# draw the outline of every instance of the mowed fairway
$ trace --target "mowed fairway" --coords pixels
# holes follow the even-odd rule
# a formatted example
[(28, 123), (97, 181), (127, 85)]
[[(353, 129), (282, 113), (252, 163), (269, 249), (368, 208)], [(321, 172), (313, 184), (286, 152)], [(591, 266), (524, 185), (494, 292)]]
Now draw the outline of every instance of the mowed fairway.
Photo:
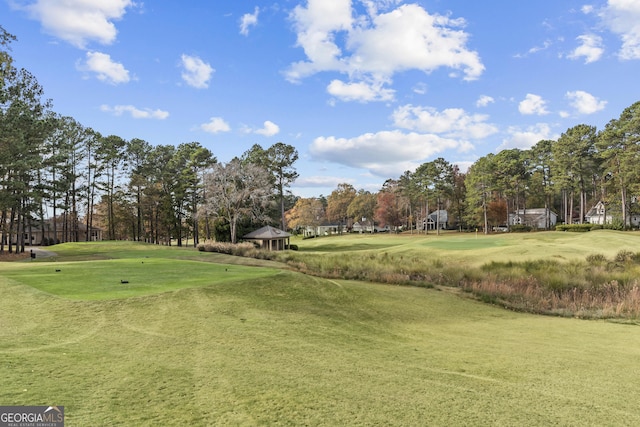
[[(640, 380), (640, 328), (631, 324), (546, 317), (515, 313), (466, 299), (445, 291), (315, 278), (275, 268), (274, 262), (247, 266), (244, 259), (173, 249), (159, 249), (142, 245), (68, 245), (54, 249), (60, 256), (40, 262), (0, 264), (0, 403), (4, 405), (65, 405), (66, 426), (157, 425), (436, 425), (640, 425), (640, 411), (635, 398)], [(399, 245), (387, 243), (387, 250), (425, 242), (407, 240)], [(119, 280), (129, 278), (132, 295), (125, 293)]]

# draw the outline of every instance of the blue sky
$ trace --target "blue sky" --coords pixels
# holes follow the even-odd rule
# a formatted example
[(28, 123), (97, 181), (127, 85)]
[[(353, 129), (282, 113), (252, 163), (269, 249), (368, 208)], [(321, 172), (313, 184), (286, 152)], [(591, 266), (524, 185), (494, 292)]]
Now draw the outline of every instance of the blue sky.
[(295, 146), (301, 156), (295, 166), (301, 175), (292, 187), (293, 193), (305, 197), (330, 194), (340, 182), (376, 192), (384, 182), (439, 156), (465, 169), (478, 158), (505, 148), (528, 148), (541, 139), (555, 139), (570, 127), (583, 123), (601, 128), (640, 98), (640, 0), (557, 1), (379, 0), (349, 0), (213, 1), (207, 0), (136, 2), (129, 0), (0, 0), (0, 24), (19, 39), (11, 48), (16, 65), (31, 70), (54, 103), (54, 110), (102, 133), (143, 139), (154, 145), (198, 141), (224, 163), (241, 154), (257, 143), (266, 148), (279, 141)]

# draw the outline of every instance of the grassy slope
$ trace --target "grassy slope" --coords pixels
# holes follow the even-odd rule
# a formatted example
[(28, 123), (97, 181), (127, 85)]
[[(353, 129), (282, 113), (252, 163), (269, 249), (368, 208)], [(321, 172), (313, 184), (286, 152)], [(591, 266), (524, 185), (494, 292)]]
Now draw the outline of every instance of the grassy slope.
[[(2, 277), (8, 269), (3, 265), (0, 275), (0, 367), (2, 404), (64, 404), (68, 425), (304, 425), (550, 425), (640, 424), (640, 411), (633, 399), (640, 377), (636, 362), (640, 352), (640, 334), (635, 326), (524, 315), (501, 310), (439, 291), (317, 279), (289, 272), (273, 275), (269, 269), (260, 281), (248, 278), (225, 282), (221, 269), (206, 272), (212, 284), (126, 299), (76, 300), (58, 297), (18, 282)], [(135, 259), (160, 256), (158, 251), (128, 247)], [(209, 255), (168, 250), (165, 256), (207, 259)], [(48, 263), (24, 263), (22, 269), (52, 265)], [(82, 246), (73, 256), (82, 259)]]

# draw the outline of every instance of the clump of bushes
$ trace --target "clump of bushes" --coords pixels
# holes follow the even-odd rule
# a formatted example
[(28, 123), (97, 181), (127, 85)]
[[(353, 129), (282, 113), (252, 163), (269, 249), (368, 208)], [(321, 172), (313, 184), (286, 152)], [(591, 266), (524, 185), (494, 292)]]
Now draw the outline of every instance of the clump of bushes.
[(233, 243), (223, 242), (208, 241), (198, 245), (197, 250), (204, 252), (209, 252), (226, 254), (230, 255), (250, 257), (254, 257), (254, 252), (258, 250), (253, 243), (247, 242), (232, 244)]
[(562, 224), (556, 226), (556, 231), (582, 232), (587, 232), (592, 230), (595, 224)]
[(513, 233), (522, 232), (530, 232), (534, 229), (531, 226), (522, 224), (520, 224), (510, 225), (509, 230), (511, 232), (515, 232)]
[(609, 224), (591, 224), (587, 223), (581, 224), (562, 224), (556, 225), (556, 231), (581, 232), (586, 232), (596, 230), (601, 230), (605, 229), (610, 230), (615, 230), (619, 231), (625, 228), (621, 221), (615, 220)]
[(615, 259), (615, 261), (621, 263), (626, 263), (628, 262), (633, 263), (637, 263), (640, 259), (640, 254), (632, 252), (633, 251), (627, 250), (621, 250), (616, 254)]
[[(278, 251), (270, 251), (261, 249), (257, 243), (247, 242), (235, 243), (211, 241), (207, 241), (197, 246), (198, 251), (205, 252), (218, 253), (236, 256), (266, 260), (275, 260), (278, 256)], [(289, 245), (288, 249), (292, 250), (296, 250), (298, 249), (297, 245)]]
[(608, 261), (606, 257), (602, 254), (591, 254), (586, 257), (586, 262), (590, 265), (597, 266), (601, 266), (606, 265)]

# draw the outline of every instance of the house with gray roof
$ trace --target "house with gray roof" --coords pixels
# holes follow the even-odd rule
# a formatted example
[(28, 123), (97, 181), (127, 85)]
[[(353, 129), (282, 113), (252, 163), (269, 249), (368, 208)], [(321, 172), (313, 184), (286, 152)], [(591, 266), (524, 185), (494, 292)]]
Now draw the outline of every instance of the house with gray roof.
[(272, 250), (284, 250), (289, 247), (291, 234), (277, 228), (268, 225), (266, 226), (247, 234), (242, 237), (242, 239), (256, 241), (259, 245), (261, 249)]

